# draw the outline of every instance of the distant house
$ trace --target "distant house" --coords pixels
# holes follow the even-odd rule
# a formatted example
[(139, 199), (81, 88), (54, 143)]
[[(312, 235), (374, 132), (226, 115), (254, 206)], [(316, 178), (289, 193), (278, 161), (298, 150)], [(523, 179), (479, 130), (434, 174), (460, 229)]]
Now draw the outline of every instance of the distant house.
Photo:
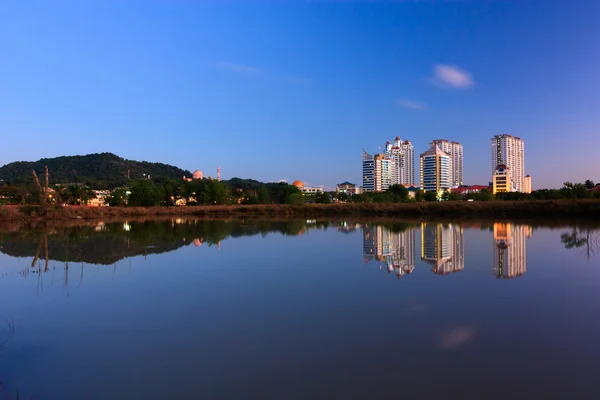
[(593, 187), (589, 189), (592, 192), (600, 192), (600, 183), (598, 184), (597, 184)]
[(449, 190), (452, 192), (460, 193), (462, 195), (470, 193), (478, 193), (482, 191), (480, 190), (486, 189), (490, 191), (492, 191), (492, 187), (491, 186), (483, 185), (462, 185), (457, 188), (453, 188)]
[(106, 198), (110, 195), (110, 191), (108, 190), (94, 190), (95, 198), (88, 200), (87, 205), (90, 206), (107, 206), (109, 205), (105, 203)]
[(357, 188), (356, 184), (351, 183), (346, 181), (346, 182), (341, 183), (336, 185), (336, 193), (343, 193), (348, 195), (352, 195), (360, 193), (359, 192), (359, 188)]
[(410, 198), (415, 198), (416, 196), (416, 192), (420, 191), (421, 189), (419, 186), (407, 184), (403, 184), (404, 187), (408, 190), (408, 194)]

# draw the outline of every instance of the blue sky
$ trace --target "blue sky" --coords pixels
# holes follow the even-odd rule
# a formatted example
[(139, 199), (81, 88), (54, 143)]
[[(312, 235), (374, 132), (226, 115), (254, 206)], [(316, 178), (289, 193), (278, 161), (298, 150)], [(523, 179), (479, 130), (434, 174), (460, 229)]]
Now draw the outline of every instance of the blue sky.
[(225, 179), (235, 176), (270, 181), (297, 179), (330, 187), (341, 181), (361, 182), (361, 149), (373, 152), (397, 135), (414, 143), (417, 158), (432, 138), (447, 138), (464, 144), (465, 184), (483, 184), (491, 180), (490, 137), (507, 132), (525, 140), (525, 167), (535, 187), (560, 187), (564, 181), (600, 180), (600, 44), (600, 1), (585, 1), (295, 1), (109, 0), (63, 1), (3, 0), (0, 5), (0, 164), (63, 155), (111, 152), (130, 159), (164, 162), (214, 175), (219, 164)]

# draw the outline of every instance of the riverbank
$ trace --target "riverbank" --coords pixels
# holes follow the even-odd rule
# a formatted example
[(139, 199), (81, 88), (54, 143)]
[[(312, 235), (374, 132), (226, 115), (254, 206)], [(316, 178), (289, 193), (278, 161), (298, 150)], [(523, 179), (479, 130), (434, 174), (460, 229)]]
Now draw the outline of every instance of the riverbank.
[(512, 201), (467, 202), (463, 201), (396, 203), (360, 203), (293, 205), (238, 205), (216, 206), (160, 207), (95, 207), (73, 206), (50, 208), (45, 216), (40, 217), (34, 207), (0, 206), (0, 221), (91, 219), (114, 219), (134, 217), (175, 217), (182, 216), (221, 218), (234, 217), (247, 218), (274, 217), (297, 218), (352, 217), (394, 217), (418, 219), (439, 218), (462, 218), (521, 219), (542, 218), (546, 219), (581, 218), (592, 220), (600, 220), (600, 200), (580, 200)]

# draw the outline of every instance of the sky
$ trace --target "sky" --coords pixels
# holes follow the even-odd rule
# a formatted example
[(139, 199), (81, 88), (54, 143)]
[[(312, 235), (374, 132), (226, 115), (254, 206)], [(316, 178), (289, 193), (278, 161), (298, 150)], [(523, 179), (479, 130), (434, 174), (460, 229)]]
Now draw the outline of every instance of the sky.
[(0, 5), (0, 164), (58, 156), (111, 152), (128, 159), (167, 163), (213, 176), (220, 165), (223, 179), (238, 177), (264, 181), (297, 180), (330, 188), (343, 181), (361, 183), (362, 148), (373, 154), (397, 136), (414, 143), (416, 160), (432, 139), (443, 138), (464, 144), (464, 183), (485, 184), (492, 180), (490, 137), (506, 132), (525, 141), (525, 173), (531, 175), (533, 189), (560, 187), (564, 181), (600, 180), (600, 22), (600, 0), (422, 1), (149, 0), (1, 0)]

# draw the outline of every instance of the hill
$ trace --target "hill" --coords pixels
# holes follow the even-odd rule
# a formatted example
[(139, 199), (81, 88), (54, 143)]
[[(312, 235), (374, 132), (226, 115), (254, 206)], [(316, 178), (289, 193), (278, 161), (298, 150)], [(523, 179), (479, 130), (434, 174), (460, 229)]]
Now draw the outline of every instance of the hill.
[(126, 185), (130, 180), (141, 179), (144, 175), (150, 175), (154, 180), (181, 179), (184, 175), (191, 176), (191, 172), (167, 164), (142, 161), (127, 160), (110, 153), (97, 153), (80, 156), (64, 156), (53, 158), (44, 158), (34, 162), (23, 161), (10, 163), (0, 167), (0, 179), (9, 184), (20, 184), (32, 182), (31, 170), (35, 170), (41, 180), (44, 174), (44, 166), (49, 166), (50, 184), (73, 183), (82, 183), (96, 189), (111, 188)]

